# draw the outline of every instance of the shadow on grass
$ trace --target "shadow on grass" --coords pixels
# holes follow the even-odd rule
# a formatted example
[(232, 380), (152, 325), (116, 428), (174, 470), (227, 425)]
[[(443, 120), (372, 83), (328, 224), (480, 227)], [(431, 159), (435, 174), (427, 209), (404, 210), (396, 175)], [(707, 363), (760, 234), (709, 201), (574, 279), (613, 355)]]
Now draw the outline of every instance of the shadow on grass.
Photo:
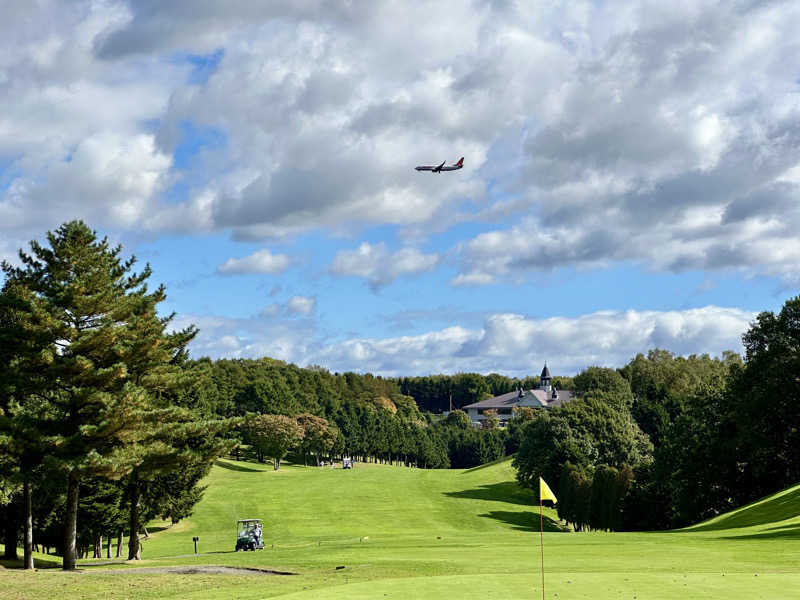
[(169, 529), (171, 527), (164, 525), (166, 526), (148, 526), (147, 530), (149, 534), (152, 534)]
[[(53, 557), (45, 559), (44, 558), (34, 557), (34, 567), (37, 569), (53, 569), (61, 567), (61, 557), (53, 556)], [(23, 569), (23, 561), (21, 558), (17, 560), (0, 559), (0, 567), (7, 569)]]
[(242, 465), (238, 463), (234, 464), (217, 460), (215, 463), (216, 466), (229, 470), (241, 472), (261, 472), (261, 469), (255, 469)]
[[(513, 526), (512, 528), (519, 531), (536, 532), (540, 531), (540, 518), (538, 512), (530, 511), (513, 512), (511, 511), (491, 511), (487, 513), (478, 515), (480, 517), (488, 518), (503, 522)], [(545, 516), (542, 522), (543, 530), (547, 532), (565, 532), (569, 530), (557, 522), (550, 518)]]
[(757, 533), (737, 535), (735, 536), (724, 536), (724, 539), (735, 540), (754, 540), (777, 539), (800, 539), (800, 524), (795, 524), (784, 526), (771, 528)]
[(516, 482), (510, 481), (497, 483), (481, 485), (480, 487), (472, 489), (443, 493), (450, 497), (495, 501), (521, 505), (537, 505), (537, 500), (533, 492), (520, 487)]
[(472, 473), (493, 466), (497, 465), (510, 460), (512, 457), (507, 456), (500, 458), (490, 462), (465, 470), (462, 474)]
[[(712, 531), (761, 525), (780, 521), (797, 516), (800, 512), (800, 486), (792, 490), (771, 499), (762, 500), (722, 517), (712, 522), (689, 528), (688, 531)], [(741, 536), (744, 537), (767, 536), (767, 534), (759, 533), (752, 536)]]

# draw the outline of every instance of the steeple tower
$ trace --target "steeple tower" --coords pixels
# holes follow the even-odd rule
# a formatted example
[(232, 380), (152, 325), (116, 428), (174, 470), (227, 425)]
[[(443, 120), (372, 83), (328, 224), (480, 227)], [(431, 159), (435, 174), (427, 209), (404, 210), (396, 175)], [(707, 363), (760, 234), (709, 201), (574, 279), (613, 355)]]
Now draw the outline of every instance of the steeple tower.
[(540, 389), (551, 391), (552, 379), (545, 360), (545, 364), (540, 376)]

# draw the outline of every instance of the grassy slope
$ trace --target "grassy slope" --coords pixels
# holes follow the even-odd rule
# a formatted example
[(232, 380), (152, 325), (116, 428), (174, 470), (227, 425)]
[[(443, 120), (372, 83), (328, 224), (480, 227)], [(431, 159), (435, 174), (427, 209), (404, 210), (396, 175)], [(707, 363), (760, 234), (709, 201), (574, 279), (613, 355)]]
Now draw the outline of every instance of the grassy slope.
[[(32, 574), (0, 570), (0, 579), (7, 579), (15, 598), (38, 598), (71, 595), (90, 597), (258, 598), (279, 596), (294, 600), (361, 598), (541, 598), (538, 509), (529, 493), (515, 486), (509, 461), (469, 471), (433, 471), (360, 465), (352, 471), (291, 467), (273, 473), (266, 465), (222, 461), (209, 477), (207, 494), (190, 520), (154, 534), (145, 544), (143, 566), (207, 564), (272, 568), (296, 572), (294, 577), (211, 575), (148, 575), (107, 572), (128, 567), (88, 567), (81, 573), (43, 572)], [(547, 597), (557, 598), (800, 598), (800, 516), (800, 485), (718, 519), (681, 532), (657, 533), (574, 534), (558, 532), (554, 511), (546, 510), (545, 554)], [(252, 553), (233, 553), (236, 518), (264, 518), (268, 550)], [(191, 557), (193, 536), (200, 536), (200, 555)]]

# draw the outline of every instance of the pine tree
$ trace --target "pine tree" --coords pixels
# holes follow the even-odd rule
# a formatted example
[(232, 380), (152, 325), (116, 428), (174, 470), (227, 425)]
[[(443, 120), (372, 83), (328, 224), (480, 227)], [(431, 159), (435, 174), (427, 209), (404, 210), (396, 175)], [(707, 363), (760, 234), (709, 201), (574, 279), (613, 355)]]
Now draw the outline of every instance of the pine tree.
[(231, 450), (238, 441), (222, 437), (242, 420), (234, 419), (202, 420), (186, 408), (173, 406), (166, 415), (161, 427), (154, 433), (150, 450), (138, 465), (134, 467), (128, 477), (126, 486), (129, 521), (129, 560), (140, 559), (139, 528), (143, 520), (157, 516), (178, 520), (189, 513), (192, 507), (201, 497), (203, 489), (198, 487), (199, 481), (207, 474), (213, 460)]
[(20, 311), (22, 324), (29, 336), (44, 348), (40, 353), (19, 358), (18, 370), (37, 381), (35, 422), (39, 433), (45, 437), (49, 447), (47, 460), (67, 474), (63, 569), (74, 569), (76, 556), (76, 523), (80, 482), (87, 477), (121, 478), (147, 457), (163, 448), (163, 430), (169, 427), (171, 410), (153, 401), (178, 383), (175, 361), (185, 355), (185, 347), (196, 333), (194, 326), (168, 335), (165, 330), (173, 316), (158, 318), (155, 306), (166, 298), (163, 285), (151, 292), (145, 284), (151, 273), (148, 265), (139, 274), (132, 271), (136, 259), (121, 260), (121, 246), (111, 247), (106, 239), (98, 240), (96, 234), (81, 221), (72, 221), (47, 234), (49, 247), (31, 241), (31, 254), (20, 251), (22, 267), (16, 268), (4, 262), (2, 268), (9, 283), (26, 291), (28, 306)]
[[(11, 280), (7, 280), (0, 294), (0, 479), (4, 479), (9, 489), (17, 488), (18, 500), (23, 508), (23, 536), (24, 568), (34, 569), (33, 545), (32, 487), (35, 473), (41, 474), (41, 469), (37, 469), (47, 449), (47, 439), (42, 433), (37, 416), (44, 407), (40, 397), (43, 391), (43, 380), (37, 371), (26, 367), (41, 364), (42, 351), (47, 348), (47, 338), (29, 326), (26, 316), (32, 316), (35, 322), (46, 316), (35, 311), (30, 291)], [(9, 550), (7, 541), (5, 556), (16, 558), (16, 545)], [(6, 530), (9, 534), (13, 533), (14, 523)], [(16, 533), (7, 537), (16, 537)]]

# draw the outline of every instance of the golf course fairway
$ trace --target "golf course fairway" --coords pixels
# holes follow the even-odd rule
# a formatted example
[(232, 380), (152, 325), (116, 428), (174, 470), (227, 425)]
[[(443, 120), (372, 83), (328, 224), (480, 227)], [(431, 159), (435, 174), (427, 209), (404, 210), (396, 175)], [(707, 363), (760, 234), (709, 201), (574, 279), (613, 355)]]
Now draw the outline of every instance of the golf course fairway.
[[(358, 464), (350, 470), (285, 465), (273, 472), (271, 465), (220, 460), (207, 478), (205, 495), (191, 517), (172, 527), (165, 523), (151, 523), (141, 562), (84, 559), (76, 572), (60, 572), (58, 557), (37, 555), (37, 572), (0, 567), (0, 598), (280, 598), (292, 600), (397, 598), (403, 600), (443, 598), (465, 600), (481, 598), (542, 598), (539, 515), (533, 494), (516, 486), (510, 459), (470, 470), (422, 470), (394, 466)], [(547, 598), (593, 600), (699, 598), (742, 599), (800, 598), (800, 486), (790, 488), (736, 511), (680, 531), (649, 533), (576, 533), (563, 530), (553, 509), (544, 510), (545, 593)], [(234, 552), (237, 518), (263, 519), (266, 549), (254, 552)], [(194, 555), (193, 537), (198, 537), (198, 555)]]

